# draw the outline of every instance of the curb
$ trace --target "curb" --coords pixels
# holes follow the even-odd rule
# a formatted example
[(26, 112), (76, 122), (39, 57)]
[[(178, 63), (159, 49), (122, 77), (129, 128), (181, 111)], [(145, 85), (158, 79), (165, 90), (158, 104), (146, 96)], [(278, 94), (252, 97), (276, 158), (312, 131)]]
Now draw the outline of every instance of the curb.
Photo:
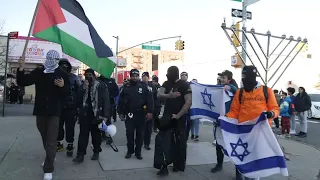
[(319, 151), (320, 151), (320, 148), (315, 147), (315, 146), (302, 142), (291, 139), (290, 139), (283, 137), (279, 136), (281, 135), (276, 135), (278, 138), (283, 139), (288, 141), (292, 141), (298, 143), (311, 147)]

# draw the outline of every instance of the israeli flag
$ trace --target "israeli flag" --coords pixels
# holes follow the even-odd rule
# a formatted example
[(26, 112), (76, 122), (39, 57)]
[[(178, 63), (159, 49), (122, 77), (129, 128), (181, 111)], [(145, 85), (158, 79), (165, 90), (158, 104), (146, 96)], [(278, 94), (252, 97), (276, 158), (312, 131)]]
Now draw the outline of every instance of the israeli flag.
[(230, 159), (236, 167), (245, 177), (252, 178), (257, 178), (270, 176), (274, 174), (281, 174), (284, 176), (288, 176), (288, 172), (284, 155), (277, 140), (272, 131), (265, 113), (262, 113), (258, 118), (242, 123), (238, 124), (238, 120), (229, 118), (223, 116), (219, 117), (220, 123), (220, 128), (217, 129), (217, 143), (222, 147), (224, 152)]
[(227, 92), (225, 91), (223, 86), (215, 85), (208, 85), (192, 82), (191, 81), (190, 86), (192, 90), (192, 105), (190, 109), (190, 118), (193, 119), (207, 119), (216, 122), (220, 115), (224, 115), (225, 113), (225, 103), (231, 100), (229, 96), (231, 92)]

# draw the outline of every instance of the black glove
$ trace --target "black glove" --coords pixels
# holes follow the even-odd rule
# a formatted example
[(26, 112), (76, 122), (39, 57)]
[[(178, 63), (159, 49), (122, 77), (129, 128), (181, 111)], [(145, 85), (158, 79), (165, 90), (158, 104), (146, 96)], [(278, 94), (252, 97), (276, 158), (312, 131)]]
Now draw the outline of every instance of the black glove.
[(268, 119), (273, 118), (274, 118), (274, 112), (270, 111), (266, 112), (266, 114)]

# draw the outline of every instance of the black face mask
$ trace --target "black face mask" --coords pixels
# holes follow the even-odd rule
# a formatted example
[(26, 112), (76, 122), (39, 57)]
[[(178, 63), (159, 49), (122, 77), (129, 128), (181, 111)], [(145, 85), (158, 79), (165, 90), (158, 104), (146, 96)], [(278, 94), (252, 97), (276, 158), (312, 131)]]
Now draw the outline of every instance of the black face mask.
[(173, 71), (168, 70), (168, 72), (166, 76), (169, 82), (170, 81), (175, 82), (178, 78), (179, 80), (179, 72), (177, 71), (171, 70)]
[(91, 77), (85, 77), (86, 80), (91, 84), (93, 82), (93, 78)]
[(256, 79), (257, 78), (242, 78), (243, 86), (243, 87), (246, 92), (249, 92), (253, 90), (257, 84)]

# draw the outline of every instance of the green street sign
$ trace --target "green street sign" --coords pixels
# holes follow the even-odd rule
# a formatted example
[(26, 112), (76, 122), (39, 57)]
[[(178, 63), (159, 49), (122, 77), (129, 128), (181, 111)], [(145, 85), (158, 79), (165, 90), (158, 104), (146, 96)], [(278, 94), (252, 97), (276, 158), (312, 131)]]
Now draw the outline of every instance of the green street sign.
[(160, 50), (161, 49), (159, 45), (142, 45), (142, 49), (149, 50)]
[(233, 0), (231, 1), (242, 2), (242, 0), (241, 0)]

